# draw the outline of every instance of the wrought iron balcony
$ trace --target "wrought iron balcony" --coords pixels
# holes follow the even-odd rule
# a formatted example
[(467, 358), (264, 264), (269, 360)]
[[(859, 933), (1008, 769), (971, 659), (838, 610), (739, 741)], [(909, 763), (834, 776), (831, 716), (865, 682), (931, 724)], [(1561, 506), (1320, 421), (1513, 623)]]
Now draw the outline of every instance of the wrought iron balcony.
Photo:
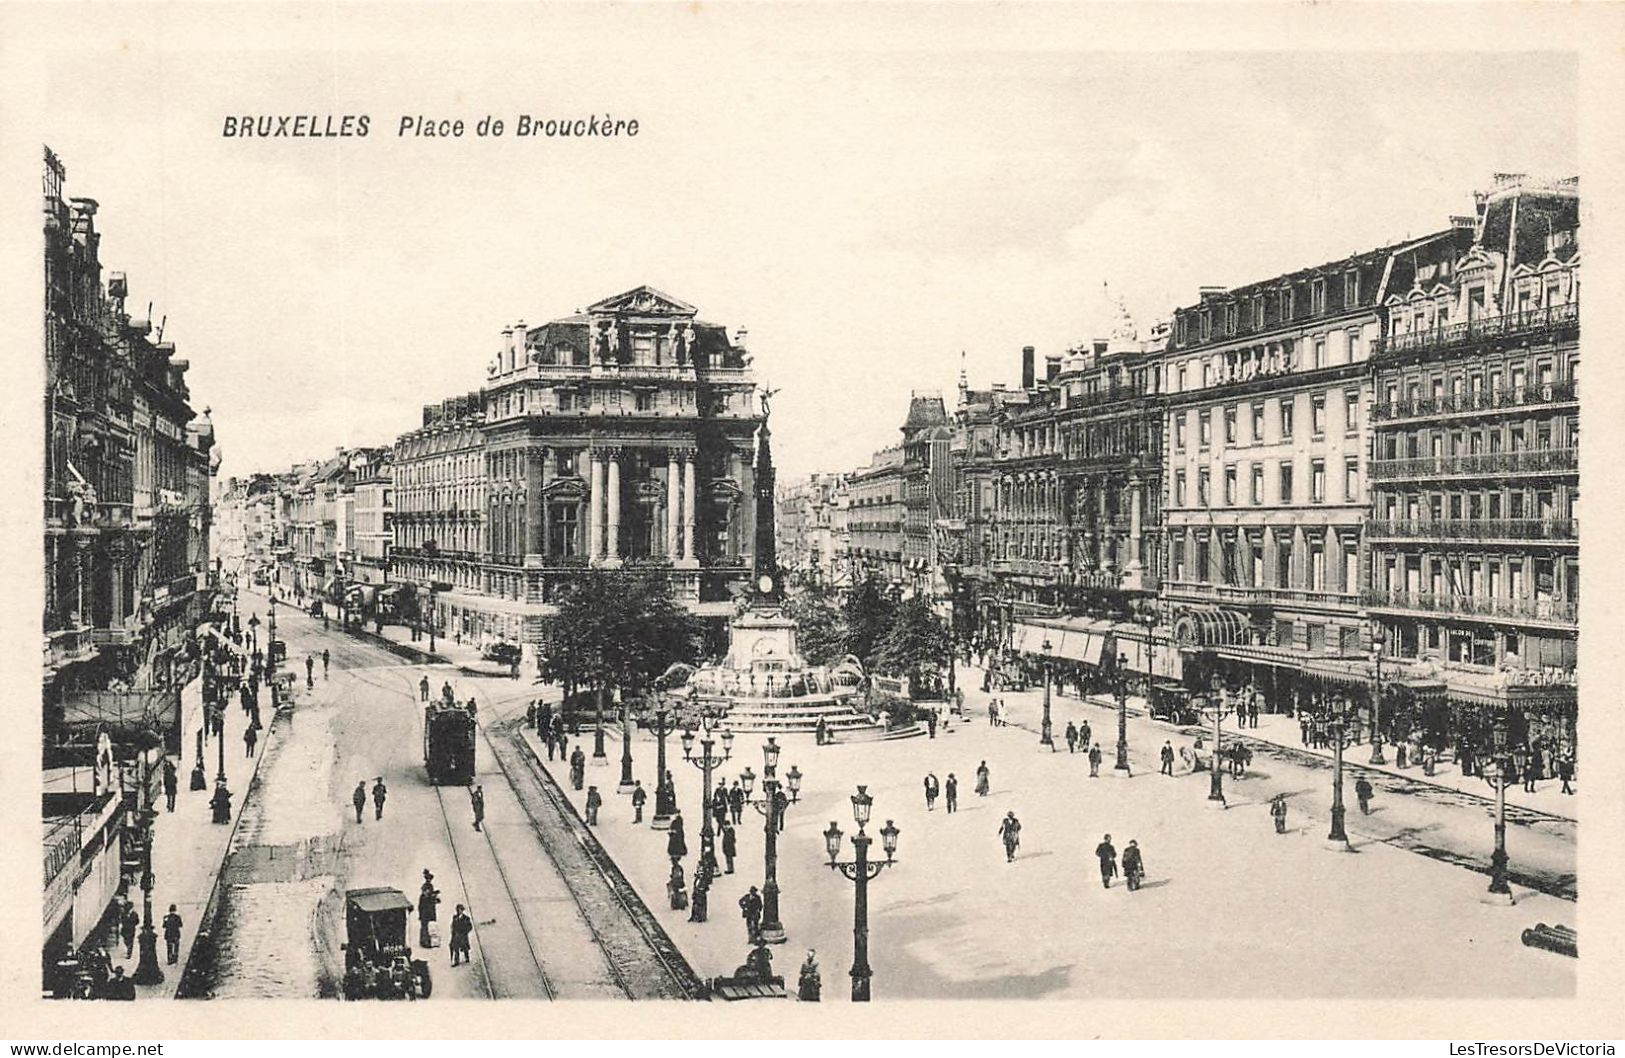
[(1454, 518), (1434, 520), (1374, 520), (1368, 524), (1368, 535), (1373, 538), (1461, 541), (1506, 539), (1513, 540), (1545, 540), (1578, 541), (1578, 519), (1476, 519)]
[(1372, 341), (1372, 356), (1379, 357), (1420, 349), (1442, 349), (1495, 338), (1524, 336), (1578, 326), (1580, 306), (1576, 303), (1567, 304), (1449, 324), (1429, 330), (1390, 336)]
[(1210, 584), (1183, 580), (1163, 582), (1164, 591), (1171, 596), (1208, 599), (1237, 605), (1252, 606), (1260, 605), (1271, 606), (1291, 605), (1342, 608), (1357, 608), (1361, 600), (1358, 594), (1315, 589)]
[(1371, 465), (1371, 477), (1376, 480), (1519, 474), (1572, 473), (1578, 471), (1578, 448), (1556, 448), (1401, 459), (1376, 460)]
[(1570, 601), (1547, 599), (1526, 599), (1496, 598), (1472, 595), (1381, 590), (1363, 592), (1363, 601), (1368, 608), (1392, 609), (1488, 618), (1514, 619), (1572, 625), (1577, 622), (1577, 604)]
[(1443, 395), (1438, 397), (1419, 397), (1379, 403), (1374, 406), (1373, 419), (1380, 422), (1447, 415), (1492, 412), (1578, 402), (1578, 383), (1573, 379), (1556, 382)]

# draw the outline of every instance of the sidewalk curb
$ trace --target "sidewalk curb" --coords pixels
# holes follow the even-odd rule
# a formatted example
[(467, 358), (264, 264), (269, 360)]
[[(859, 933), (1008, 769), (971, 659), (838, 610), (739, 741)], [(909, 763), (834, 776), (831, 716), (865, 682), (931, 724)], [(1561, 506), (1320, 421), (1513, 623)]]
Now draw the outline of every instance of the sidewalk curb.
[(275, 710), (265, 731), (264, 747), (256, 757), (254, 767), (230, 828), (221, 860), (215, 869), (213, 884), (184, 959), (173, 995), (173, 999), (211, 998), (212, 968), (204, 963), (212, 963), (212, 958), (204, 959), (199, 946), (210, 939), (220, 910), (220, 899), (225, 866), (233, 851), (236, 837), (248, 812), (249, 804), (259, 788), (261, 765), (271, 749), (271, 740), (282, 717), (282, 710)]

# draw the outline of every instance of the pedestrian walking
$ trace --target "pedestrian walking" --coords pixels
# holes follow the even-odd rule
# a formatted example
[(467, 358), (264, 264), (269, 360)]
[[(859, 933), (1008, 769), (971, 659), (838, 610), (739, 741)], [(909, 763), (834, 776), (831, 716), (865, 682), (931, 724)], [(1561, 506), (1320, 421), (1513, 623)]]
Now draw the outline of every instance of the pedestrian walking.
[(821, 746), (826, 744), (829, 740), (826, 720), (820, 716), (815, 727), (815, 745)]
[(387, 789), (381, 777), (375, 777), (375, 782), (371, 792), (375, 808), (375, 820), (381, 820), (387, 795)]
[(708, 921), (708, 894), (710, 883), (709, 872), (701, 868), (695, 871), (691, 893), (689, 921), (702, 923)]
[(643, 813), (647, 798), (647, 793), (641, 785), (641, 780), (635, 780), (633, 790), (631, 794), (631, 803), (634, 810), (633, 824), (640, 824), (643, 820)]
[(928, 738), (935, 739), (936, 735), (938, 721), (936, 711), (933, 709), (927, 713), (926, 719), (928, 731)]
[(774, 814), (776, 821), (776, 829), (779, 834), (784, 831), (789, 799), (782, 786), (774, 791), (773, 798)]
[(997, 717), (998, 721), (997, 726), (1002, 727), (1008, 726), (1008, 710), (1006, 702), (1002, 698), (999, 700)]
[(476, 784), (471, 791), (471, 807), (473, 815), (473, 828), (477, 831), (483, 831), (483, 822), (485, 814), (485, 801), (482, 785)]
[(422, 872), (423, 878), (417, 903), (417, 909), (420, 922), (420, 934), (419, 943), (421, 947), (428, 948), (433, 946), (433, 933), (431, 927), (437, 922), (437, 906), (441, 899), (440, 892), (433, 884), (433, 873), (425, 868)]
[(354, 807), (357, 823), (363, 823), (363, 814), (367, 799), (365, 780), (358, 783), (352, 795), (352, 802)]
[(584, 774), (586, 759), (581, 747), (577, 746), (572, 752), (570, 758), (570, 776), (573, 789), (578, 791), (582, 789), (584, 784)]
[(1167, 775), (1171, 777), (1173, 774), (1173, 763), (1175, 758), (1175, 754), (1170, 741), (1166, 740), (1160, 752), (1161, 768), (1161, 774)]
[(421, 678), (419, 685), (420, 695), (420, 700), (425, 703), (429, 701), (430, 688), (430, 684), (426, 675)]
[(1091, 728), (1087, 720), (1083, 720), (1079, 728), (1079, 742), (1080, 752), (1087, 750), (1091, 742)]
[[(1574, 775), (1575, 767), (1573, 757), (1566, 753), (1558, 758), (1555, 766), (1557, 776), (1561, 781), (1560, 793), (1571, 796), (1574, 792), (1571, 786)], [(173, 804), (173, 795), (170, 793), (171, 808)]]
[(686, 856), (687, 848), (684, 833), (684, 826), (680, 810), (672, 815), (668, 831), (668, 843), (667, 854), (675, 866), (682, 857)]
[(944, 785), (945, 807), (947, 813), (955, 813), (957, 808), (958, 783), (954, 773), (949, 773)]
[(313, 679), (314, 655), (307, 655), (305, 661), (305, 665), (307, 672), (307, 688), (313, 687)]
[(1089, 770), (1090, 777), (1098, 777), (1100, 767), (1103, 757), (1100, 746), (1097, 744), (1090, 747), (1088, 754)]
[(928, 773), (924, 780), (924, 795), (928, 811), (934, 810), (934, 805), (939, 792), (939, 782), (933, 773)]
[(1008, 862), (1013, 862), (1019, 845), (1019, 837), (1021, 829), (1021, 824), (1013, 811), (1008, 811), (999, 829)]
[(172, 813), (175, 808), (176, 799), (178, 788), (178, 775), (174, 761), (166, 757), (163, 763), (163, 788), (166, 800), (166, 810)]
[(746, 801), (746, 795), (737, 778), (728, 791), (728, 805), (733, 825), (737, 826), (742, 824), (743, 811)]
[(245, 758), (252, 758), (254, 754), (258, 736), (256, 728), (251, 725), (247, 725), (244, 730), (243, 739), (245, 743)]
[(525, 721), (525, 725), (527, 729), (533, 728), (535, 726), (537, 710), (535, 700), (527, 705)]
[(976, 773), (975, 789), (978, 796), (985, 797), (989, 794), (990, 781), (990, 773), (985, 760), (979, 764)]
[(730, 809), (727, 789), (723, 780), (719, 779), (716, 787), (712, 793), (710, 807), (714, 828), (719, 829), (730, 819)]
[(1124, 876), (1129, 890), (1134, 891), (1140, 887), (1143, 878), (1144, 868), (1142, 856), (1136, 840), (1131, 839), (1122, 854), (1122, 864)]
[(724, 824), (721, 833), (721, 847), (725, 863), (725, 873), (730, 874), (734, 873), (734, 864), (737, 853), (737, 839), (736, 832), (732, 825)]
[(469, 963), (470, 959), (470, 941), (473, 930), (472, 920), (462, 904), (457, 904), (451, 922), (449, 947), (452, 966)]
[(1276, 834), (1286, 834), (1287, 803), (1284, 794), (1276, 794), (1272, 800), (1270, 809), (1270, 813), (1274, 823)]
[(590, 827), (598, 824), (598, 812), (602, 805), (602, 798), (596, 785), (589, 785), (585, 800), (586, 822)]
[(1362, 776), (1355, 784), (1355, 792), (1362, 814), (1369, 814), (1370, 803), (1373, 792), (1370, 782)]
[(177, 905), (172, 903), (162, 921), (162, 930), (166, 947), (166, 960), (169, 965), (175, 965), (178, 959), (183, 923), (181, 918), (178, 914)]
[(1402, 770), (1408, 766), (1408, 746), (1404, 741), (1400, 741), (1395, 748), (1395, 767)]
[(990, 726), (996, 726), (997, 722), (997, 700), (990, 698), (987, 708), (988, 722)]
[(751, 886), (748, 893), (741, 897), (738, 903), (746, 926), (748, 940), (753, 943), (757, 940), (761, 916), (763, 909), (763, 900), (755, 886)]
[(1110, 888), (1111, 880), (1117, 873), (1117, 852), (1112, 843), (1110, 834), (1106, 834), (1095, 850), (1098, 859), (1103, 888)]
[(1078, 730), (1074, 722), (1069, 720), (1065, 732), (1065, 736), (1069, 750), (1069, 754), (1077, 752)]
[(329, 652), (325, 647), (321, 655), (324, 673), (324, 680), (328, 677), (329, 671), (330, 657)]
[(817, 962), (815, 950), (809, 950), (806, 960), (800, 968), (798, 980), (798, 1000), (806, 1002), (819, 1002), (821, 997), (821, 976)]
[(126, 948), (126, 958), (130, 958), (133, 954), (133, 949), (137, 932), (140, 922), (140, 914), (132, 903), (125, 903), (120, 924), (120, 933)]

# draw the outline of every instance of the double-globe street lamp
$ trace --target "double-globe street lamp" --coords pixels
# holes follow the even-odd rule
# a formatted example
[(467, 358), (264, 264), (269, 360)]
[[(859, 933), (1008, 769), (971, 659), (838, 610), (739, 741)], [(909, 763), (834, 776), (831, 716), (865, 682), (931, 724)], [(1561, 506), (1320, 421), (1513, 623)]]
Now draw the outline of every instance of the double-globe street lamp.
[(1381, 765), (1386, 764), (1380, 720), (1382, 685), (1382, 666), (1385, 638), (1380, 626), (1375, 626), (1371, 634), (1373, 671), (1371, 699), (1371, 754), (1369, 760), (1370, 764)]
[(1117, 657), (1114, 673), (1114, 691), (1117, 703), (1118, 713), (1116, 756), (1114, 771), (1125, 777), (1130, 774), (1126, 728), (1128, 687), (1127, 682), (1128, 656), (1121, 652)]
[(668, 779), (666, 751), (666, 738), (674, 729), (669, 722), (670, 710), (664, 704), (655, 710), (657, 746), (657, 777), (655, 787), (655, 810), (650, 825), (653, 829), (662, 830), (669, 829), (672, 816), (676, 810), (675, 796)]
[(1053, 753), (1055, 747), (1053, 736), (1051, 709), (1051, 699), (1052, 665), (1051, 660), (1053, 645), (1046, 636), (1041, 646), (1043, 657), (1043, 692), (1042, 715), (1040, 745), (1050, 747)]
[[(693, 729), (685, 729), (681, 737), (684, 760), (700, 768), (703, 774), (701, 797), (701, 815), (702, 819), (699, 867), (714, 874), (716, 862), (714, 851), (714, 832), (710, 810), (711, 780), (712, 770), (731, 758), (732, 731), (723, 730), (718, 737), (711, 723), (702, 719), (701, 754), (696, 758), (692, 752), (696, 737)], [(724, 751), (718, 757), (712, 750), (719, 737)]]
[(1343, 749), (1352, 742), (1346, 698), (1340, 695), (1333, 699), (1335, 705), (1326, 724), (1328, 735), (1334, 749), (1333, 798), (1331, 810), (1331, 827), (1327, 840), (1340, 850), (1345, 851), (1349, 850), (1348, 839), (1345, 827), (1345, 810), (1343, 794)]
[(868, 860), (868, 849), (873, 840), (864, 832), (872, 811), (873, 798), (866, 793), (866, 786), (859, 785), (851, 800), (858, 833), (850, 838), (856, 857), (853, 861), (838, 861), (841, 844), (842, 832), (833, 819), (824, 834), (830, 867), (839, 871), (856, 884), (854, 912), (854, 956), (851, 970), (853, 1002), (869, 1002), (871, 997), (870, 983), (872, 970), (868, 962), (868, 922), (867, 889), (869, 881), (877, 877), (882, 869), (893, 864), (900, 831), (889, 818), (880, 830), (885, 862)]
[(1498, 712), (1492, 724), (1492, 750), (1490, 764), (1482, 769), (1482, 776), (1495, 788), (1494, 848), (1491, 855), (1491, 879), (1488, 892), (1508, 903), (1512, 903), (1512, 894), (1507, 876), (1508, 856), (1506, 849), (1506, 804), (1505, 795), (1511, 756), (1508, 746), (1509, 724), (1506, 713)]
[(152, 802), (147, 749), (142, 748), (140, 759), (141, 790), (139, 798), (143, 837), (141, 887), (143, 902), (143, 919), (139, 937), (140, 952), (138, 965), (131, 979), (138, 985), (155, 985), (164, 982), (164, 975), (159, 965), (157, 953), (157, 936), (153, 915), (152, 892), (155, 882), (152, 866), (152, 846), (155, 824), (158, 814)]
[(1213, 747), (1211, 757), (1211, 768), (1210, 791), (1207, 799), (1218, 807), (1225, 807), (1226, 801), (1223, 789), (1222, 771), (1221, 730), (1222, 720), (1230, 715), (1233, 710), (1229, 703), (1229, 691), (1222, 676), (1215, 672), (1211, 679), (1211, 693), (1208, 706), (1202, 711), (1211, 717), (1213, 725)]
[(763, 747), (764, 767), (762, 777), (762, 795), (758, 798), (752, 796), (756, 778), (747, 765), (739, 777), (746, 801), (765, 817), (763, 908), (758, 934), (763, 943), (784, 943), (786, 936), (779, 914), (779, 888), (776, 878), (776, 840), (788, 804), (799, 802), (799, 791), (803, 776), (793, 764), (787, 773), (784, 788), (788, 790), (788, 797), (781, 789), (776, 770), (781, 748), (771, 736)]

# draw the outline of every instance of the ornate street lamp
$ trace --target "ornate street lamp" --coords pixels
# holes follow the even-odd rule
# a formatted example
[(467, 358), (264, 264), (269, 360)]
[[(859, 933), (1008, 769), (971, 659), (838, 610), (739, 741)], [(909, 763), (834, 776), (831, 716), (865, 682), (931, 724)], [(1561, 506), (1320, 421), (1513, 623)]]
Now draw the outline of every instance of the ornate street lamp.
[(141, 789), (140, 802), (142, 806), (140, 813), (143, 827), (142, 873), (140, 881), (143, 901), (143, 920), (139, 937), (140, 957), (132, 979), (138, 985), (155, 985), (164, 982), (164, 975), (159, 965), (157, 953), (157, 936), (153, 916), (152, 893), (155, 881), (152, 868), (152, 845), (157, 811), (151, 803), (150, 776), (147, 772), (147, 751), (143, 748), (140, 759)]
[(667, 780), (666, 739), (673, 729), (669, 722), (670, 710), (663, 705), (655, 710), (657, 746), (657, 777), (655, 787), (655, 812), (650, 824), (653, 829), (664, 830), (669, 828), (672, 815), (676, 811), (675, 794)]
[(631, 729), (632, 725), (630, 706), (627, 696), (623, 693), (620, 709), (622, 736), (621, 773), (617, 791), (621, 794), (630, 794), (635, 787), (632, 771)]
[(269, 618), (268, 629), (269, 641), (265, 650), (267, 679), (267, 683), (271, 682), (269, 676), (274, 672), (276, 663), (275, 650), (277, 639), (277, 628), (276, 619), (277, 599), (273, 596), (269, 601)]
[(700, 812), (702, 820), (700, 852), (697, 869), (703, 869), (714, 872), (715, 861), (714, 846), (714, 831), (709, 806), (712, 770), (731, 758), (731, 745), (734, 737), (731, 731), (721, 731), (720, 738), (723, 745), (723, 753), (719, 757), (712, 751), (716, 741), (714, 729), (709, 723), (702, 721), (701, 754), (696, 758), (692, 753), (696, 733), (686, 728), (681, 738), (684, 760), (701, 769), (703, 775)]
[(1381, 626), (1374, 625), (1371, 637), (1372, 644), (1371, 657), (1373, 664), (1373, 673), (1371, 702), (1372, 724), (1370, 763), (1378, 765), (1386, 764), (1380, 724), (1380, 717), (1382, 686), (1382, 667), (1385, 639)]
[(1345, 825), (1345, 809), (1343, 797), (1343, 751), (1352, 741), (1346, 700), (1340, 695), (1334, 699), (1335, 708), (1326, 724), (1334, 752), (1333, 795), (1331, 811), (1331, 828), (1327, 839), (1338, 851), (1350, 851)]
[(1053, 752), (1055, 748), (1052, 729), (1051, 708), (1051, 654), (1054, 646), (1046, 636), (1041, 646), (1044, 658), (1043, 665), (1044, 678), (1043, 707), (1040, 742), (1041, 746), (1049, 746)]
[(1213, 747), (1211, 757), (1211, 770), (1209, 802), (1218, 807), (1227, 807), (1223, 789), (1221, 758), (1221, 722), (1232, 713), (1229, 703), (1228, 689), (1221, 675), (1215, 672), (1211, 679), (1211, 693), (1208, 706), (1202, 711), (1211, 716), (1213, 724)]
[(850, 974), (852, 981), (852, 1002), (868, 1002), (871, 998), (870, 984), (872, 970), (868, 962), (868, 917), (867, 890), (869, 881), (877, 877), (883, 868), (893, 865), (900, 831), (889, 818), (881, 831), (882, 845), (886, 858), (884, 862), (871, 862), (868, 858), (868, 849), (873, 839), (867, 836), (864, 829), (871, 817), (873, 798), (866, 793), (866, 786), (860, 785), (851, 800), (858, 833), (850, 838), (856, 855), (853, 861), (838, 861), (842, 832), (833, 820), (823, 834), (831, 868), (839, 871), (856, 884), (854, 919), (854, 959)]
[(1492, 760), (1482, 771), (1483, 778), (1494, 787), (1496, 794), (1494, 825), (1494, 847), (1491, 857), (1491, 880), (1488, 891), (1496, 902), (1514, 903), (1507, 875), (1505, 794), (1511, 755), (1508, 747), (1509, 721), (1504, 710), (1497, 713), (1492, 725)]
[(782, 826), (782, 816), (786, 806), (781, 806), (780, 797), (787, 796), (789, 803), (798, 803), (802, 774), (793, 764), (787, 774), (785, 786), (789, 794), (781, 794), (781, 785), (775, 775), (781, 748), (771, 736), (763, 747), (764, 766), (762, 778), (762, 793), (759, 798), (752, 796), (756, 777), (747, 766), (739, 777), (747, 802), (765, 817), (763, 912), (758, 932), (761, 942), (776, 944), (786, 941), (786, 933), (780, 920), (779, 907), (780, 889), (776, 879), (777, 833)]
[(1127, 655), (1120, 653), (1116, 660), (1114, 688), (1118, 709), (1118, 725), (1116, 751), (1116, 759), (1113, 772), (1127, 778), (1130, 774), (1126, 729), (1127, 709), (1127, 687), (1126, 672), (1128, 660)]

